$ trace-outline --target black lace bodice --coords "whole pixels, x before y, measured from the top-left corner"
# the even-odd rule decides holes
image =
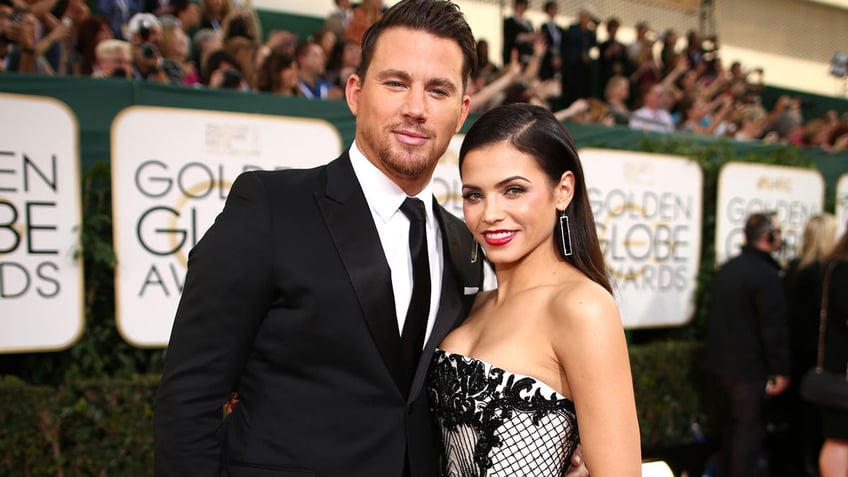
[[[445,477],[473,477],[562,476],[568,468],[571,456],[579,440],[574,403],[535,378],[514,374],[479,360],[436,349],[428,379],[428,391],[433,412],[441,429],[444,458],[443,473]]]

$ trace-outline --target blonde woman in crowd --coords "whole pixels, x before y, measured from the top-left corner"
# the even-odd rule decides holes
[[[794,430],[790,434],[796,438],[795,445],[798,465],[814,469],[822,442],[821,431],[821,416],[817,407],[802,400],[798,392],[798,387],[803,373],[815,365],[818,339],[822,280],[825,259],[833,250],[836,240],[836,219],[831,213],[821,213],[810,217],[806,223],[798,256],[789,263],[785,277],[785,283],[789,313],[790,339],[792,361],[791,386],[787,395],[793,401],[793,408],[799,410],[790,417],[790,424]]]

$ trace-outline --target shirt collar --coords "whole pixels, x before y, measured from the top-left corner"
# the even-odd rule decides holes
[[[404,191],[364,156],[354,139],[349,151],[352,166],[363,191],[366,200],[370,207],[384,222],[388,222],[399,209],[404,200],[408,197]],[[431,222],[433,217],[432,180],[415,197],[421,200],[424,204],[428,223]]]

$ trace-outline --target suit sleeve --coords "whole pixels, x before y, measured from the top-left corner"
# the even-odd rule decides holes
[[[791,370],[790,349],[788,333],[788,310],[783,284],[779,276],[775,273],[762,276],[756,295],[755,302],[757,315],[759,319],[760,332],[768,373],[775,375],[789,375]]]
[[[198,475],[219,475],[221,460],[221,442],[222,406],[237,385],[240,373],[249,355],[256,332],[272,300],[271,229],[269,203],[257,173],[244,173],[234,182],[223,210],[213,225],[190,253],[185,284],[175,319],[165,361],[164,372],[156,400],[154,417],[155,475],[159,477]]]

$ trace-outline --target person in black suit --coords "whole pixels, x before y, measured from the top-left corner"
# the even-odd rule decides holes
[[[540,65],[539,75],[539,79],[544,80],[555,78],[560,78],[562,73],[562,40],[564,36],[564,29],[556,23],[556,16],[558,13],[558,4],[553,1],[547,1],[544,6],[544,10],[548,17],[548,21],[544,23],[540,26],[540,31],[548,47]]]
[[[437,476],[438,438],[423,384],[435,345],[464,318],[482,282],[481,262],[470,260],[474,244],[465,225],[435,202],[430,182],[436,164],[467,117],[470,101],[465,88],[476,62],[474,37],[457,5],[444,0],[403,0],[391,8],[365,35],[360,70],[346,81],[346,100],[356,119],[354,144],[336,160],[311,170],[247,171],[235,180],[222,213],[190,254],[187,277],[172,332],[154,415],[155,476],[302,477]],[[222,419],[224,403],[234,391],[239,398],[231,413]],[[588,475],[584,465],[571,475]]]
[[[780,249],[782,243],[779,223],[773,214],[754,213],[747,218],[744,230],[745,242],[741,254],[729,260],[719,268],[712,280],[712,299],[707,320],[707,332],[704,348],[704,368],[714,375],[720,415],[723,420],[717,477],[755,477],[769,475],[762,465],[764,451],[765,429],[764,413],[766,397],[782,393],[788,386],[791,366],[788,336],[788,309],[779,272],[781,267],[771,254]]]

